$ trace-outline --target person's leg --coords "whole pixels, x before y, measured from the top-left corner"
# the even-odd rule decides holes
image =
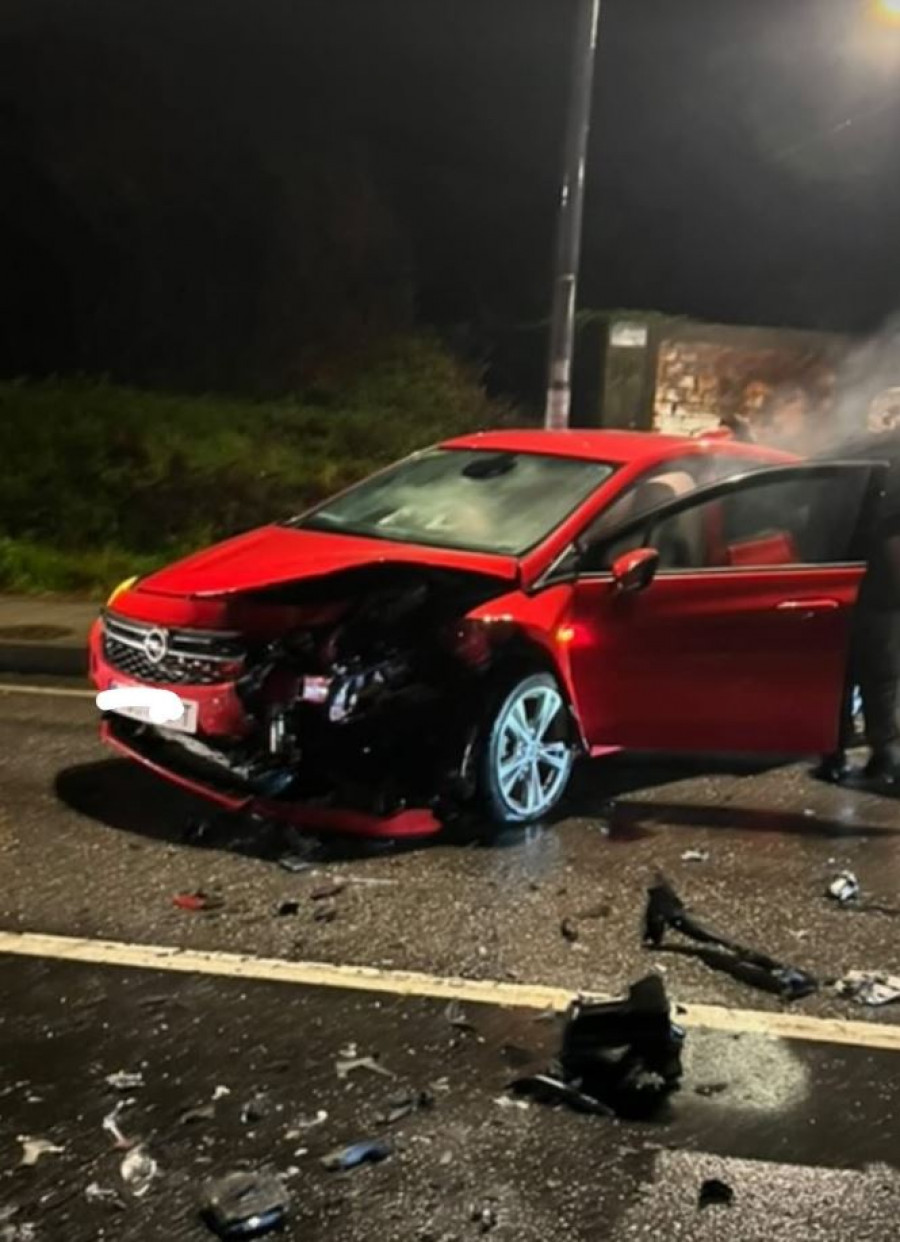
[[[888,611],[865,610],[861,617],[862,641],[859,654],[859,678],[866,724],[866,736],[873,755],[866,769],[867,776],[900,778],[900,730],[897,718],[900,675],[900,614]]]

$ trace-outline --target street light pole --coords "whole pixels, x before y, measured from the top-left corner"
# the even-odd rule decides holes
[[[565,162],[559,209],[553,299],[551,317],[548,380],[544,427],[555,430],[568,428],[570,419],[572,370],[574,350],[577,283],[580,260],[587,150],[590,127],[595,60],[601,0],[575,0],[578,6],[572,86],[566,139]]]

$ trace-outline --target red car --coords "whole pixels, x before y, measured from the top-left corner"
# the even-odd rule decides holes
[[[91,635],[90,670],[98,687],[164,687],[180,696],[181,717],[161,727],[140,704],[103,713],[104,740],[170,779],[221,804],[309,826],[396,837],[432,832],[464,806],[478,804],[497,822],[526,823],[546,816],[562,798],[576,757],[621,749],[822,754],[835,746],[853,608],[863,569],[866,519],[880,476],[878,465],[800,464],[784,454],[719,438],[688,440],[640,433],[500,431],[464,437],[416,454],[302,515],[228,540],[115,591]]]

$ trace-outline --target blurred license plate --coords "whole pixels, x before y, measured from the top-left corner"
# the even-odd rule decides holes
[[[164,728],[196,735],[198,726],[198,706],[196,702],[179,699],[182,705],[183,713],[179,719],[166,721]],[[149,705],[123,705],[114,708],[117,714],[142,722],[158,724],[152,717]],[[120,683],[111,683],[110,688],[119,688]]]

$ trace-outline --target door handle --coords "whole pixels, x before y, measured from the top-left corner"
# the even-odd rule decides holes
[[[800,619],[807,620],[819,615],[840,610],[842,606],[839,600],[831,598],[812,598],[781,601],[776,607],[777,611],[797,614]]]

